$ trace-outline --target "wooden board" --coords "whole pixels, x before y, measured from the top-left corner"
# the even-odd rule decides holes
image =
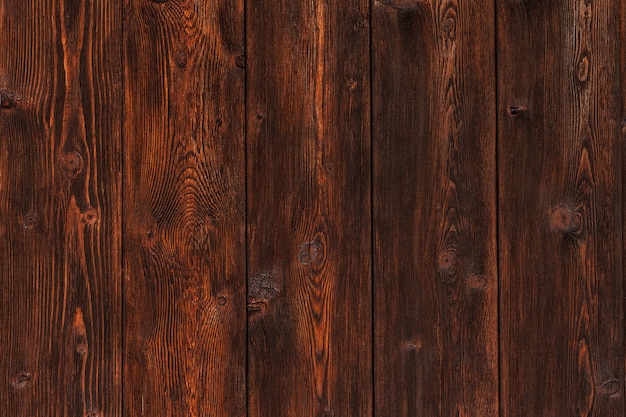
[[[375,0],[372,13],[374,201],[375,387],[375,414],[382,416],[498,416],[497,290],[495,177],[495,71],[493,1],[431,1]]]
[[[121,210],[120,146],[121,140],[121,10],[111,2],[61,0],[50,2],[30,1],[0,3],[0,173],[0,371],[2,375],[0,394],[0,414],[7,416],[108,416],[121,414]]]
[[[244,73],[240,56],[243,52],[243,2],[227,0],[211,1],[160,1],[126,0],[124,4],[125,18],[125,54],[126,116],[124,150],[125,348],[125,416],[245,416],[245,358],[246,352],[244,114]]]
[[[622,257],[622,194],[619,126],[622,115],[619,87],[619,2],[608,0],[586,2],[570,0],[516,1],[498,2],[499,227],[501,278],[500,306],[501,310],[502,416],[624,416],[624,301]]]
[[[332,3],[291,0],[248,0],[246,8],[247,57],[248,253],[249,415],[253,417],[268,416],[370,416],[372,411],[371,348],[371,263],[369,69],[369,8],[366,0],[351,0]]]

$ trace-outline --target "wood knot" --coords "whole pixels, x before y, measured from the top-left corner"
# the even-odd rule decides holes
[[[620,383],[617,380],[613,379],[612,380],[606,381],[600,388],[600,392],[605,395],[608,396],[614,395],[620,391],[621,387]]]
[[[18,99],[14,93],[8,90],[4,89],[3,89],[1,90],[0,91],[0,107],[4,109],[11,109],[15,107],[17,105]]]
[[[235,57],[235,63],[236,67],[241,68],[245,68],[246,64],[245,54],[240,54]]]
[[[28,230],[32,230],[38,222],[39,221],[38,217],[38,213],[32,212],[23,216],[22,223],[21,221],[23,229]]]
[[[550,227],[563,233],[569,233],[578,231],[582,225],[582,215],[565,206],[558,206],[551,211],[550,216]]]
[[[356,22],[354,25],[354,28],[358,31],[366,29],[369,27],[369,23],[368,19],[364,17],[360,17]]]
[[[578,77],[579,82],[583,83],[588,81],[590,64],[589,62],[589,58],[587,55],[583,55],[578,64],[577,79]]]
[[[357,86],[357,82],[353,79],[351,78],[346,81],[346,86],[350,91],[354,91],[355,90]]]
[[[62,166],[63,170],[67,176],[74,179],[83,168],[83,159],[81,155],[78,151],[70,151],[72,152],[65,153],[62,157]]]
[[[219,296],[221,297],[218,297],[217,302],[219,306],[225,306],[227,302],[227,301],[226,297],[222,296]]]
[[[97,223],[98,219],[98,214],[96,210],[92,208],[91,208],[82,213],[81,223],[82,222],[83,224],[87,224],[91,225]]]
[[[175,60],[177,67],[181,68],[181,69],[186,67],[187,65],[187,54],[186,50],[182,49],[177,53]]]
[[[32,372],[24,371],[25,372],[21,372],[12,378],[11,383],[11,384],[14,389],[21,389],[25,387],[29,384],[33,377],[33,373]]]
[[[80,341],[82,342],[77,343],[75,349],[76,353],[80,355],[81,356],[85,356],[88,352],[88,346],[86,342],[84,341]]]
[[[422,341],[419,337],[415,339],[407,340],[402,343],[402,349],[405,351],[413,351],[418,354],[421,350],[423,345]]]
[[[466,279],[466,283],[468,287],[468,288],[476,290],[484,290],[487,286],[488,282],[487,278],[483,275],[477,274],[469,274],[467,278]]]
[[[300,245],[300,249],[298,255],[298,262],[303,265],[318,264],[322,260],[324,251],[323,244],[317,239],[312,241],[306,242]]]
[[[454,275],[456,271],[457,261],[457,256],[455,250],[448,249],[443,251],[438,255],[438,259],[437,263],[439,272],[448,275]]]
[[[522,114],[526,112],[527,108],[526,106],[522,105],[510,105],[508,109],[510,115],[513,116],[517,116]]]
[[[247,309],[249,313],[257,313],[264,312],[268,305],[268,303],[280,293],[280,289],[278,284],[275,280],[274,275],[269,273],[261,273],[261,274],[251,277],[248,284],[248,290]]]
[[[448,17],[444,19],[442,26],[443,31],[446,36],[447,37],[451,39],[455,37],[454,36],[456,25],[456,21],[453,17]]]

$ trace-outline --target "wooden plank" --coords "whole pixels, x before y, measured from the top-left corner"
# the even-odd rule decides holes
[[[372,411],[371,346],[371,265],[369,67],[369,8],[366,0],[348,0],[331,4],[298,0],[249,0],[246,7],[247,59],[248,244],[249,376],[249,416],[370,416]]]
[[[243,51],[243,1],[222,0],[208,1],[187,0],[173,1],[125,0],[125,68],[126,114],[124,160],[125,248],[125,416],[245,416],[245,358],[246,354],[244,108],[244,72],[240,56]]]
[[[372,13],[374,210],[375,378],[375,414],[382,416],[498,416],[498,350],[495,177],[495,96],[494,9],[492,1],[447,0],[430,1],[374,0]]]
[[[0,176],[0,369],[3,377],[0,392],[0,414],[7,416],[111,416],[121,414],[121,255],[120,164],[119,153],[121,138],[121,10],[111,2],[60,0],[51,2],[29,0],[17,2],[0,1]]]
[[[626,261],[626,197],[623,186],[626,182],[626,2],[620,2],[619,17],[619,42],[620,82],[621,104],[621,144],[622,192],[622,216],[621,220],[622,224],[622,271],[624,280],[622,285],[626,285],[626,276],[623,272]],[[626,305],[622,305],[621,317],[626,327],[626,320],[623,319],[626,312]],[[624,357],[626,358],[626,340],[624,340]],[[623,391],[626,395],[626,384],[624,384]],[[623,374],[626,376],[626,369]],[[624,365],[626,366],[626,359]]]
[[[622,197],[619,124],[621,119],[620,112],[618,34],[619,1],[603,0],[588,2],[570,0],[528,1],[498,1],[499,173],[499,215],[501,275],[501,368],[502,416],[624,416],[624,315],[621,225]]]

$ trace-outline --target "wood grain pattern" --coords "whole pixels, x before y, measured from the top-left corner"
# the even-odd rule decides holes
[[[498,416],[497,293],[495,183],[495,91],[493,2],[489,1],[389,1],[374,1],[372,30],[373,78],[374,204],[375,384],[375,414],[382,416]]]
[[[550,1],[498,1],[499,99],[499,216],[501,275],[501,304],[502,417],[535,415],[624,416],[624,349],[622,239],[621,209],[622,197],[619,124],[620,119],[618,32],[619,2],[604,0],[593,1],[554,0]]]
[[[0,0],[0,416],[383,417],[618,417],[626,414],[625,276],[626,88],[626,0],[235,0]]]
[[[60,0],[50,1],[0,2],[0,177],[0,369],[3,377],[0,392],[0,414],[8,416],[82,416],[121,415],[121,406],[121,211],[120,145],[121,141],[121,10],[110,2]]]
[[[284,0],[248,0],[247,5],[247,95],[248,207],[249,413],[250,417],[271,416],[370,416],[372,411],[371,348],[371,253],[369,95],[369,8],[366,0],[352,0],[332,3]]]
[[[243,51],[243,1],[159,1],[125,0],[126,104],[124,193],[125,213],[125,416],[245,416],[245,358],[246,352],[244,114],[244,74],[239,57]]]

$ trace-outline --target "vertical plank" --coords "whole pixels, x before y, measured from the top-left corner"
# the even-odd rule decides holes
[[[374,210],[375,378],[375,414],[381,416],[498,416],[498,350],[495,177],[495,101],[494,6],[492,1],[444,0],[421,1],[374,0],[372,13]]]
[[[498,2],[499,174],[499,215],[501,275],[501,361],[503,417],[526,416],[624,416],[624,346],[621,199],[620,112],[618,35],[620,2],[609,0],[586,1],[570,0],[533,1],[506,0]]]
[[[626,2],[620,2],[619,15],[619,52],[620,74],[619,82],[621,98],[621,134],[620,138],[621,142],[621,160],[622,175],[621,179],[622,189],[622,215],[621,219],[622,225],[622,272],[624,272],[624,266],[626,262],[626,196],[623,190],[623,186],[626,182]],[[626,314],[626,304],[622,304],[622,319],[624,323],[624,330],[626,334],[626,320],[624,317]],[[626,358],[626,337],[624,343],[624,357]],[[626,394],[626,382],[622,389],[625,396]],[[626,285],[626,275],[624,275],[622,285]],[[624,374],[626,378],[626,368]],[[626,366],[626,359],[624,365]]]
[[[366,0],[350,0],[332,3],[297,0],[249,0],[247,4],[247,90],[248,214],[249,406],[250,416],[368,416],[372,413],[371,346],[371,264],[369,70],[369,8]]]
[[[125,0],[125,69],[126,111],[124,151],[125,256],[125,416],[245,416],[245,357],[246,353],[245,258],[244,90],[243,47],[243,1],[173,0],[169,1]]]
[[[3,375],[0,390],[0,414],[8,416],[113,416],[121,413],[121,257],[120,164],[119,155],[121,136],[121,10],[111,2],[60,0],[48,2],[30,0],[21,2],[0,1],[0,180],[0,371]]]

